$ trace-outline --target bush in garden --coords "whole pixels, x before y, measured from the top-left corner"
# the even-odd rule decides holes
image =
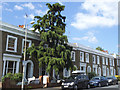
[[[6,78],[10,78],[8,79],[13,80],[16,82],[21,82],[22,80],[22,74],[20,73],[14,73],[16,74],[11,73],[7,73],[3,78],[2,76],[2,82],[4,82]]]
[[[91,79],[96,76],[97,76],[95,72],[89,72],[88,75],[89,79]]]

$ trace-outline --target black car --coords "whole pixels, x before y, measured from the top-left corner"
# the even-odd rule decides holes
[[[62,83],[62,90],[68,88],[68,89],[72,89],[76,90],[80,88],[90,88],[89,79],[87,75],[73,75],[71,76],[63,82]]]
[[[112,85],[118,84],[118,81],[116,77],[114,76],[109,76],[105,78],[107,79],[109,84],[114,84]]]
[[[90,86],[95,86],[93,87],[99,86],[99,87],[107,85],[105,86],[108,86],[108,82],[106,78],[102,76],[95,76],[97,77],[93,77],[90,81]]]

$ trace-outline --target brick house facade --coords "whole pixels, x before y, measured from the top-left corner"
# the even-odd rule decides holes
[[[0,28],[0,79],[1,81],[1,77],[5,75],[9,72],[13,73],[17,73],[22,72],[23,60],[24,39],[25,35],[25,30],[16,26],[11,25],[3,22],[0,22],[1,23]],[[70,44],[69,42],[69,45],[73,46],[73,50],[71,53],[71,57],[73,62],[77,69],[78,70],[84,71],[86,75],[89,72],[94,72],[99,75],[106,76],[119,74],[120,76],[120,62],[119,58],[115,58],[111,55],[85,46],[78,44]],[[26,66],[25,71],[25,78],[34,77],[32,76],[39,77],[41,74],[43,69],[39,68],[39,62],[34,60],[29,60],[29,59],[24,62]],[[31,32],[33,31],[28,30],[27,37],[27,47],[30,47],[33,42],[37,46],[40,42],[39,38],[39,34],[35,33]],[[69,70],[68,72],[65,68],[63,71],[63,76],[66,77],[70,76],[71,75],[71,71]],[[55,77],[55,73],[53,69],[53,77]],[[44,73],[47,74],[47,73],[48,72]]]

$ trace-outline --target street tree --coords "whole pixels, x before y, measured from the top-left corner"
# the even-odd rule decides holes
[[[61,14],[62,11],[64,11],[65,6],[58,3],[52,4],[52,5],[49,3],[46,4],[48,8],[49,9],[45,15],[41,17],[42,16],[35,16],[34,19],[36,21],[35,24],[34,23],[32,27],[35,29],[32,31],[38,31],[40,35],[40,40],[41,40],[39,45],[37,46],[36,47],[33,43],[32,45],[27,51],[27,55],[33,57],[37,60],[39,60],[39,66],[43,68],[52,75],[52,72],[54,68],[56,75],[57,73],[61,75],[60,73],[64,71],[63,70],[65,67],[68,71],[69,69],[71,70],[75,69],[72,62],[71,57],[71,55],[72,47],[68,45],[68,40],[66,35],[65,34],[65,25],[66,27],[65,21],[66,17]]]
[[[103,51],[104,49],[98,46],[96,49],[96,50]]]

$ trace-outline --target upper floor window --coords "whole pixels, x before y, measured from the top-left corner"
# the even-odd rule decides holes
[[[86,62],[89,62],[89,54],[87,53],[85,54],[86,60]]]
[[[113,62],[113,67],[114,65],[114,59],[112,60]]]
[[[112,66],[112,60],[110,59],[109,58],[110,66]]]
[[[75,51],[72,51],[71,54],[72,61],[75,61]]]
[[[98,55],[97,58],[97,64],[100,64],[100,60]]]
[[[105,64],[105,61],[103,56],[102,59],[102,63]]]
[[[106,58],[106,65],[108,65],[108,58]]]
[[[6,51],[15,52],[17,52],[17,37],[12,36],[8,35],[7,38]]]
[[[96,63],[95,59],[95,55],[92,56],[93,63]]]
[[[84,62],[84,52],[80,52],[80,61]]]
[[[26,49],[30,47],[31,45],[31,40],[26,40]],[[24,52],[25,46],[25,39],[23,39],[22,44],[22,54]]]

